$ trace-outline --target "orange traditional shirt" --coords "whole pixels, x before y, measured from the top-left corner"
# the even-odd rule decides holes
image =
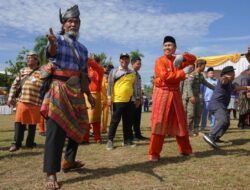
[[[153,93],[152,121],[152,133],[159,135],[164,135],[168,134],[174,136],[184,136],[188,134],[186,116],[183,106],[182,102],[181,95],[179,88],[180,81],[185,80],[185,74],[183,70],[186,66],[194,64],[196,57],[193,55],[187,53],[183,54],[184,60],[178,68],[173,67],[173,62],[176,57],[170,56],[171,57],[163,56],[159,57],[156,61],[155,68],[155,78],[154,83],[155,85]]]
[[[185,80],[185,74],[183,70],[182,69],[187,66],[195,63],[196,57],[193,55],[189,54],[185,53],[187,54],[183,54],[184,60],[180,66],[179,68],[174,68],[173,63],[175,57],[171,56],[172,57],[163,56],[159,57],[156,61],[155,68],[155,76],[154,85],[158,87],[176,86],[176,85],[179,86],[179,82],[183,80]]]
[[[97,63],[94,59],[88,59],[88,76],[90,80],[90,82],[89,86],[90,92],[101,92],[102,80],[104,72],[104,68]]]

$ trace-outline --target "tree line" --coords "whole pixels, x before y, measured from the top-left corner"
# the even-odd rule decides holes
[[[10,88],[11,85],[17,75],[22,68],[26,66],[26,54],[30,50],[24,47],[18,52],[15,62],[9,60],[4,63],[8,65],[5,69],[5,74],[0,74],[0,86],[4,86]],[[46,57],[46,47],[48,43],[47,37],[45,36],[37,36],[35,40],[35,44],[33,48],[34,51],[37,52],[39,58],[40,64],[40,66],[46,64],[48,61]],[[107,56],[107,55],[103,52],[99,54],[95,53],[92,54],[93,56],[99,58],[100,62],[101,65],[105,65],[108,64],[113,65],[113,63],[112,58]],[[144,91],[144,95],[150,97],[152,93],[152,85],[144,85],[143,87]],[[139,57],[143,58],[144,56],[138,49],[137,50],[131,51],[130,54],[131,59],[136,58],[134,57]]]

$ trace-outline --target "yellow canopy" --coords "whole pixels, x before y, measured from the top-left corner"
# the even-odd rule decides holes
[[[237,53],[238,54],[231,54],[225,55],[215,56],[203,57],[199,57],[199,59],[203,59],[207,61],[206,66],[207,67],[214,67],[222,64],[227,61],[231,61],[231,62],[235,63],[239,61],[241,57],[241,54]]]

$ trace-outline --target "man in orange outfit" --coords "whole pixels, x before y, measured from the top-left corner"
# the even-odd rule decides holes
[[[101,94],[101,90],[102,80],[104,72],[104,68],[100,65],[100,59],[97,57],[88,59],[88,76],[90,80],[89,88],[90,90],[91,95],[95,98],[95,102],[96,104],[94,108],[90,109],[91,107],[90,103],[87,101],[87,107],[89,107],[88,112],[89,121],[90,127],[93,127],[93,132],[96,143],[101,143]],[[84,138],[85,142],[89,143],[89,133],[86,133],[85,137]],[[87,96],[86,99],[87,100]]]
[[[176,43],[175,39],[171,36],[167,36],[164,38],[163,47],[164,55],[160,57],[156,60],[155,67],[155,74],[153,95],[152,118],[152,128],[150,141],[149,156],[149,161],[158,161],[160,157],[160,153],[162,149],[164,141],[165,136],[168,135],[175,136],[178,146],[180,154],[185,155],[190,155],[192,152],[192,148],[189,141],[187,121],[185,112],[183,106],[181,97],[181,93],[179,87],[181,81],[185,80],[187,74],[189,74],[192,70],[191,64],[192,66],[197,58],[194,55],[187,53],[180,55],[174,55],[176,48]]]

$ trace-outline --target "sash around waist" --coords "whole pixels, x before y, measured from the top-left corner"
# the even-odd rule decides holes
[[[80,77],[80,72],[78,71],[60,70],[56,70],[53,72],[52,79],[63,81],[65,81],[65,82],[72,77]]]
[[[55,70],[53,73],[53,75],[67,77],[69,78],[73,76],[78,76],[79,78],[80,74],[80,71],[68,70]]]

